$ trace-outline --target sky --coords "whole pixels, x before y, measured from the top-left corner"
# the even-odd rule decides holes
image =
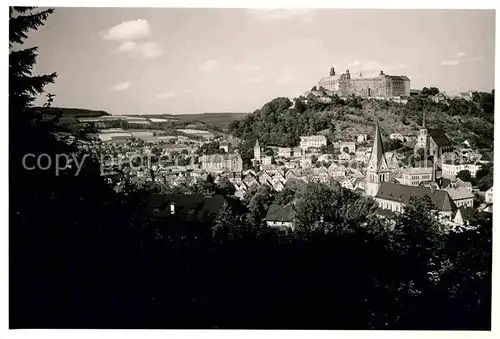
[[[490,91],[494,88],[495,14],[494,10],[424,10],[270,9],[57,8],[40,30],[31,33],[25,46],[39,46],[39,55],[35,69],[36,73],[58,72],[56,83],[46,87],[46,91],[55,94],[54,106],[104,110],[112,114],[183,114],[209,112],[252,112],[274,98],[282,96],[295,97],[314,86],[334,66],[339,73],[349,69],[351,74],[376,75],[382,70],[387,74],[409,76],[412,88],[435,87],[450,94],[469,90]],[[37,103],[45,102],[42,96]]]

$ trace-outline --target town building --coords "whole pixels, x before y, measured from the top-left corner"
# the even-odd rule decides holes
[[[332,163],[328,169],[329,176],[334,179],[345,177],[347,176],[347,168],[344,166],[338,166],[334,163]]]
[[[446,190],[454,202],[457,207],[473,207],[473,204],[474,196],[467,188],[463,187],[458,187],[456,188],[450,188],[446,189]]]
[[[227,154],[229,151],[229,143],[227,142],[223,142],[219,144],[219,148],[224,150]]]
[[[474,213],[474,209],[470,207],[459,207],[453,219],[453,221],[455,224],[464,226],[468,225],[468,222],[471,217]]]
[[[417,167],[415,168],[407,168],[401,169],[401,177],[399,181],[402,185],[415,186],[419,186],[421,182],[434,181],[433,173],[434,169],[431,167]]]
[[[290,158],[292,155],[292,148],[288,147],[279,147],[278,150],[278,156],[281,157],[286,158]]]
[[[301,147],[294,147],[292,151],[292,157],[296,158],[300,158],[303,154],[303,151]]]
[[[441,159],[443,154],[447,152],[451,152],[453,148],[453,145],[442,131],[435,129],[429,129],[426,127],[425,114],[424,110],[423,117],[422,126],[420,129],[417,141],[414,148],[415,154],[417,154],[420,149],[424,149],[424,159],[428,159],[428,156],[432,156],[435,161],[439,162]]]
[[[243,168],[243,164],[241,156],[238,154],[216,154],[212,155],[204,155],[199,158],[199,162],[201,163],[201,169],[202,169],[208,172],[223,172],[227,171],[232,172],[241,172]]]
[[[322,147],[327,145],[327,140],[325,136],[323,135],[314,135],[312,136],[301,136],[300,139],[300,148],[305,151],[311,148],[316,148],[318,149]]]
[[[262,165],[265,166],[270,166],[272,163],[272,158],[273,160],[272,156],[266,156],[262,158]]]
[[[334,149],[337,149],[344,153],[355,153],[356,151],[356,142],[348,142],[343,141],[339,142],[335,142],[333,143]],[[347,152],[345,152],[345,149],[347,149]]]
[[[367,134],[361,134],[357,136],[357,143],[364,143],[368,141],[368,139]]]
[[[329,76],[323,78],[318,82],[318,86],[334,93],[342,97],[353,95],[359,96],[367,98],[372,97],[376,98],[410,97],[410,80],[407,76],[401,75],[386,75],[382,70],[377,77],[365,77],[361,74],[357,77],[352,77],[348,69],[344,74],[337,75],[334,68],[331,68]]]
[[[226,207],[230,207],[232,211],[238,214],[244,214],[248,213],[248,209],[238,200],[220,195],[213,195],[171,194],[153,194],[147,202],[145,210],[146,214],[154,225],[163,226],[168,226],[171,230],[175,227],[179,227],[183,228],[187,226],[199,227],[200,225],[204,225],[209,228],[214,218]]]
[[[438,211],[441,218],[451,220],[453,215],[457,208],[447,191],[441,190],[434,190],[428,187],[420,187],[397,184],[399,183],[382,182],[375,199],[380,209],[387,210],[400,213],[404,211],[404,207],[409,203],[411,198],[422,197],[426,195],[430,197],[434,206],[436,211]]]
[[[488,205],[489,204],[493,203],[493,187],[492,185],[485,193],[485,201]]]
[[[294,223],[293,219],[294,215],[294,210],[292,204],[283,205],[277,204],[271,204],[269,208],[265,217],[266,224],[271,227],[287,227],[293,229],[294,227]]]
[[[446,179],[454,180],[456,179],[456,175],[461,171],[466,170],[470,172],[471,176],[471,177],[475,178],[477,171],[482,167],[478,164],[459,163],[455,162],[443,162],[441,166],[442,170],[442,174],[443,178],[448,178]]]
[[[398,140],[402,142],[406,141],[405,140],[404,136],[400,133],[394,133],[390,134],[389,138],[392,140]]]
[[[493,163],[494,157],[494,152],[492,151],[488,152],[485,152],[481,157],[478,162],[483,164],[492,163]]]
[[[372,149],[368,163],[366,175],[366,194],[373,197],[376,196],[379,189],[381,183],[389,180],[389,176],[390,172],[385,156],[381,137],[378,124],[377,122],[376,125],[375,134]]]

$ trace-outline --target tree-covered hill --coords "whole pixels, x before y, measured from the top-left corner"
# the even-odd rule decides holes
[[[68,116],[76,118],[91,117],[98,117],[103,116],[110,115],[108,112],[100,110],[93,110],[77,108],[73,108],[51,107],[39,107],[35,109],[43,114],[52,115],[60,115],[64,117],[68,117]]]
[[[455,145],[468,140],[472,146],[479,148],[490,148],[493,143],[494,99],[494,91],[490,93],[475,93],[471,101],[459,98],[450,99],[445,102],[434,102],[431,96],[425,95],[410,97],[406,104],[388,101],[367,100],[357,97],[344,99],[334,96],[331,103],[323,103],[313,100],[307,100],[303,97],[296,98],[294,103],[287,98],[276,98],[243,119],[232,122],[229,126],[229,132],[245,141],[242,146],[243,157],[249,157],[256,138],[264,145],[272,145],[285,147],[298,146],[301,135],[325,134],[330,142],[337,140],[347,140],[354,141],[358,134],[367,134],[370,138],[374,132],[374,122],[378,120],[383,136],[386,141],[391,133],[399,133],[416,132],[421,127],[423,112],[426,111],[426,124],[428,128],[442,129]]]

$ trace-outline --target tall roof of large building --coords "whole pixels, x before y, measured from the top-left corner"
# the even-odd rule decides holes
[[[441,147],[446,146],[451,146],[452,144],[445,134],[440,130],[436,129],[428,129],[429,133],[429,134],[437,146]]]
[[[374,171],[381,169],[388,169],[388,165],[383,148],[382,140],[380,132],[378,123],[376,123],[376,127],[375,131],[374,140],[368,165],[368,169]]]
[[[399,80],[410,81],[410,80],[407,76],[401,75],[388,75],[385,77],[388,77],[392,79],[393,80]]]
[[[412,197],[422,197],[428,194],[437,210],[445,212],[457,210],[455,204],[447,192],[442,190],[437,190],[433,192],[429,187],[412,186],[397,184],[399,183],[381,182],[376,198],[399,202],[407,205]]]

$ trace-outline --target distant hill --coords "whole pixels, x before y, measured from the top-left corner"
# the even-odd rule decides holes
[[[101,116],[110,115],[109,113],[104,111],[98,110],[93,110],[77,108],[71,108],[49,107],[36,107],[36,110],[44,114],[55,115],[60,114],[63,116],[67,117],[69,116],[77,118],[88,117],[97,117]]]
[[[234,121],[242,119],[252,113],[234,113],[226,112],[224,113],[210,113],[188,114],[180,114],[176,115],[172,114],[152,114],[130,115],[145,118],[155,118],[172,119],[191,122],[193,123],[200,122],[207,125],[211,125],[222,130],[227,131],[229,124]]]

